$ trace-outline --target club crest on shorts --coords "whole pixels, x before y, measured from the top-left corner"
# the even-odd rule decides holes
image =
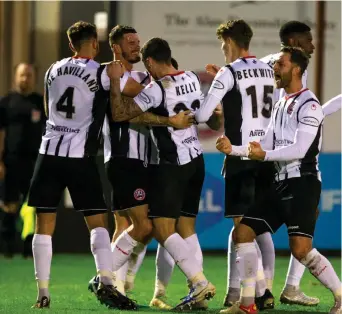
[[[146,195],[144,190],[139,188],[135,190],[134,193],[134,198],[139,201],[141,201],[145,199]]]

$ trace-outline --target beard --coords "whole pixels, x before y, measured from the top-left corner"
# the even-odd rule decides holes
[[[137,57],[130,57],[127,53],[123,52],[122,55],[125,60],[132,64],[133,64],[137,63],[141,61],[141,58],[139,54]]]
[[[292,79],[292,68],[289,72],[281,74],[280,76],[280,80],[276,80],[276,84],[277,88],[285,88],[291,83]]]

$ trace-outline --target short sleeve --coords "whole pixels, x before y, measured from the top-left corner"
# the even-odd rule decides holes
[[[312,101],[310,101],[299,107],[297,114],[298,122],[299,123],[298,130],[301,131],[313,134],[316,134],[319,126],[320,126],[324,118],[324,116],[322,108],[319,103]]]
[[[208,94],[215,96],[220,102],[225,95],[228,91],[229,91],[234,88],[235,79],[232,72],[228,66],[224,66],[219,70],[214,79],[209,90]]]
[[[101,83],[104,90],[108,91],[110,88],[110,80],[107,74],[107,66],[105,66],[102,71],[101,76]]]
[[[161,88],[158,84],[158,83],[154,81],[145,87],[134,99],[135,103],[140,107],[142,111],[146,111],[151,108],[155,108],[159,106],[162,103],[163,99],[163,92]]]
[[[101,74],[101,82],[104,90],[108,91],[109,89],[110,91],[110,79],[107,74],[107,70],[105,66]],[[120,88],[121,92],[122,92],[126,84],[129,77],[130,77],[129,72],[126,71],[122,77],[120,79]]]

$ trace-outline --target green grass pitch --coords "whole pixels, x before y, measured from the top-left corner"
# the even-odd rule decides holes
[[[88,292],[87,288],[88,280],[96,273],[92,256],[88,255],[57,255],[53,257],[50,290],[52,303],[49,313],[107,313],[111,311],[100,305],[93,295]],[[6,260],[0,257],[0,313],[9,314],[25,314],[36,310],[30,308],[35,301],[36,295],[36,287],[34,279],[33,260],[22,260],[19,256],[11,260]],[[276,310],[263,313],[327,313],[333,302],[333,296],[306,271],[302,283],[303,290],[308,294],[320,297],[321,303],[316,307],[312,308],[297,306],[289,306],[281,305],[278,301],[280,292],[282,288],[286,274],[289,258],[279,257],[276,261],[274,292],[276,299]],[[216,313],[222,308],[222,301],[224,297],[226,284],[226,256],[204,255],[204,266],[206,277],[215,284],[217,289],[217,294],[210,304],[209,312]],[[140,305],[140,311],[157,313],[157,310],[151,310],[148,305],[153,293],[155,276],[154,255],[148,255],[145,260],[137,276],[134,290],[132,296]],[[171,304],[175,305],[188,293],[184,276],[176,268],[168,289],[168,296]],[[337,258],[330,259],[337,273],[341,275],[341,259]]]

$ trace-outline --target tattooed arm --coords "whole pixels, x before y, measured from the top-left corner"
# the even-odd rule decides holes
[[[161,116],[156,115],[150,112],[146,112],[130,120],[131,123],[135,123],[148,125],[153,126],[171,126],[170,123],[169,117]]]
[[[134,99],[121,95],[120,86],[120,78],[112,78],[110,84],[110,101],[111,105],[112,117],[114,121],[119,122],[129,120],[138,116],[142,114],[143,110],[135,103]]]

